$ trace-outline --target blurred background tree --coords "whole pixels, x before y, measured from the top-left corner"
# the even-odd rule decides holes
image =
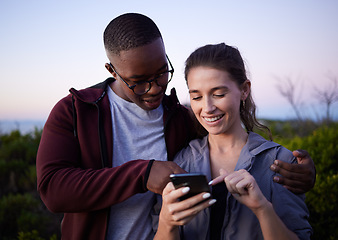
[[[326,116],[324,120],[325,121],[326,121],[328,125],[331,121],[332,123],[331,109],[332,105],[336,102],[338,102],[338,81],[337,77],[332,75],[333,74],[328,74],[328,77],[331,83],[326,86],[322,86],[321,88],[317,87],[314,87],[314,91],[316,96],[317,96],[319,102],[324,104],[326,107]]]

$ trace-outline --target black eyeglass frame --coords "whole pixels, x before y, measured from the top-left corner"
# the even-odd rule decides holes
[[[130,89],[135,93],[133,94],[140,95],[138,96],[145,94],[150,91],[151,87],[151,83],[155,81],[158,86],[162,86],[163,87],[167,85],[172,79],[174,71],[174,69],[170,60],[166,54],[166,57],[169,63],[171,70],[169,70],[159,74],[153,78],[149,80],[145,80],[141,82],[143,83],[135,83],[135,85],[129,85],[120,75],[115,69],[113,65],[110,62],[109,64],[112,69],[118,76],[127,86]],[[145,82],[149,84],[149,86],[147,90],[143,93],[136,93],[134,90],[134,89],[137,85],[144,84]],[[167,83],[163,86],[158,84],[157,80],[165,74],[168,74],[166,73],[170,73],[170,79],[168,76],[168,80]]]

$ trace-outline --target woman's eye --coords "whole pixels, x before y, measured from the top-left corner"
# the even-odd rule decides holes
[[[193,100],[197,100],[201,99],[201,96],[198,96],[190,98]]]
[[[220,97],[220,98],[225,96],[225,94],[214,94],[215,97]]]

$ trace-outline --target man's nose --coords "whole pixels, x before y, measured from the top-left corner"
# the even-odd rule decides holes
[[[162,91],[162,87],[157,84],[156,81],[153,81],[149,84],[151,84],[150,89],[148,92],[148,94],[152,95],[156,95]]]

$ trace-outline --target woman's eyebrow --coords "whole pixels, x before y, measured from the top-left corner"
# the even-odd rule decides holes
[[[211,89],[212,91],[221,90],[226,90],[230,89],[226,86],[219,86]]]
[[[212,92],[219,90],[224,90],[222,89],[226,90],[230,89],[226,86],[217,86],[219,87],[215,87],[211,89],[211,93]],[[200,90],[196,90],[192,89],[193,90],[189,90],[189,93],[198,93],[199,91]]]
[[[196,90],[189,90],[189,93],[198,93],[200,91]]]

